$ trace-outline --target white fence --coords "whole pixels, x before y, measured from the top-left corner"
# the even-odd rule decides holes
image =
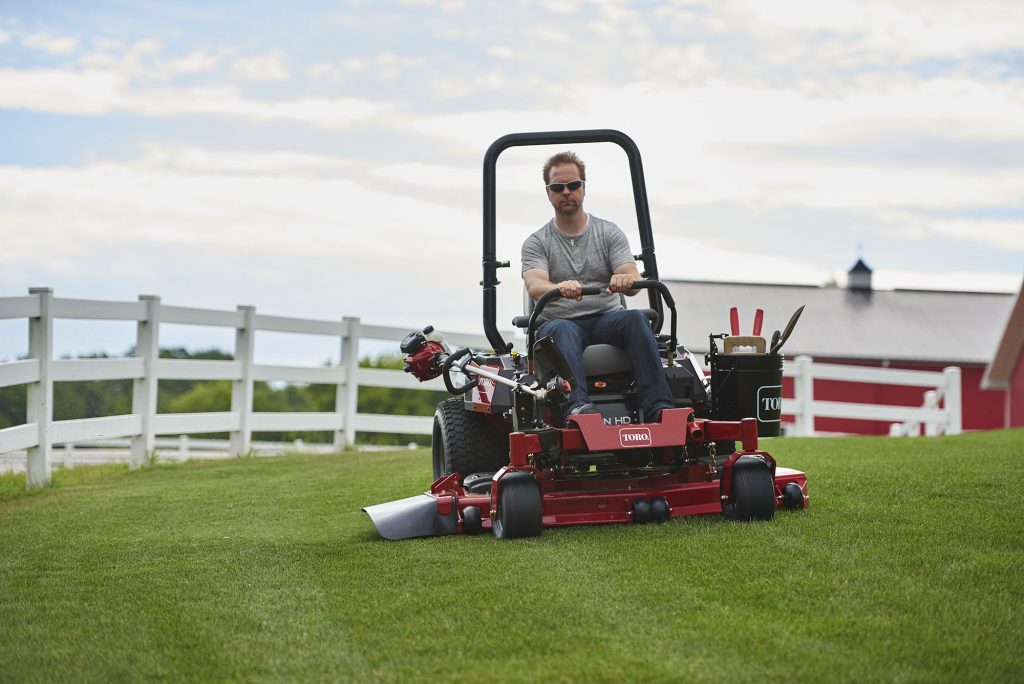
[[[42,486],[49,481],[54,445],[64,445],[62,460],[69,464],[76,443],[94,444],[128,437],[132,467],[138,467],[155,451],[158,436],[228,432],[227,453],[246,454],[253,448],[253,431],[332,431],[334,450],[353,444],[356,431],[425,434],[432,431],[432,417],[356,413],[358,386],[444,390],[440,378],[424,384],[402,371],[358,367],[360,339],[399,341],[410,329],[363,325],[358,318],[346,317],[336,321],[311,320],[258,314],[253,307],[240,306],[234,312],[162,305],[158,296],[140,296],[138,302],[116,302],[55,298],[49,288],[33,288],[26,297],[0,298],[0,319],[29,319],[28,359],[0,363],[0,387],[27,384],[27,423],[0,430],[0,454],[24,451],[28,487]],[[787,371],[795,380],[795,399],[783,399],[783,412],[796,417],[795,435],[814,435],[814,417],[897,421],[890,434],[915,434],[925,425],[925,434],[958,434],[961,430],[960,369],[951,366],[940,373],[818,364],[807,356],[799,356]],[[137,322],[136,357],[53,360],[53,319],[132,321]],[[88,419],[53,421],[53,382],[111,380],[133,380],[132,414]],[[254,364],[254,343],[257,330],[327,336],[338,339],[341,363],[338,367],[310,367]],[[164,323],[234,328],[235,346],[232,361],[162,359],[158,357],[160,328]],[[278,381],[337,385],[335,411],[322,413],[253,412],[253,386],[256,381]],[[158,380],[231,380],[231,411],[164,415],[155,411]],[[887,406],[814,400],[813,383],[816,379],[927,387],[921,407]],[[484,349],[490,346],[483,336],[447,334],[450,343]]]
[[[0,430],[0,454],[25,450],[27,485],[32,488],[49,483],[54,445],[97,442],[120,438],[130,438],[130,464],[138,468],[154,450],[158,436],[229,432],[229,454],[250,453],[253,431],[333,431],[333,448],[340,449],[353,443],[356,431],[427,434],[433,429],[431,417],[364,414],[355,412],[358,386],[444,390],[440,379],[423,384],[402,371],[358,367],[360,338],[399,341],[409,329],[363,325],[358,318],[346,317],[334,322],[258,314],[253,307],[239,306],[235,312],[162,305],[158,296],[140,296],[138,302],[117,302],[56,298],[50,288],[33,288],[27,297],[0,298],[0,319],[28,319],[28,359],[0,363],[0,387],[27,384],[26,424]],[[137,322],[136,357],[127,358],[53,360],[53,319],[132,321]],[[76,420],[53,421],[53,386],[55,382],[132,379],[133,383],[132,414]],[[327,336],[338,339],[341,362],[338,367],[310,367],[254,364],[254,340],[257,330]],[[232,361],[160,359],[159,352],[160,325],[173,324],[227,327],[235,330],[235,347]],[[232,382],[230,411],[165,415],[155,412],[158,380],[193,380],[227,380]],[[253,412],[253,386],[256,381],[278,381],[337,385],[336,406],[334,412]],[[451,343],[481,348],[490,346],[482,336],[447,334]]]
[[[815,434],[814,418],[821,417],[883,421],[895,421],[890,428],[890,436],[919,436],[923,424],[925,435],[958,434],[962,431],[961,372],[958,367],[947,367],[941,372],[920,371],[814,363],[810,356],[798,356],[786,373],[794,378],[794,399],[783,399],[782,412],[796,416],[795,435],[807,436]],[[922,394],[922,405],[917,407],[814,400],[814,383],[814,379],[929,388]]]

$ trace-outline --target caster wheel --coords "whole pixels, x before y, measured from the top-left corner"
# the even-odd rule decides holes
[[[651,503],[644,499],[637,499],[633,502],[632,507],[633,521],[637,524],[645,524],[651,522],[652,518],[652,508]]]
[[[537,536],[541,535],[543,518],[541,493],[537,482],[530,472],[520,471],[505,475],[500,481],[500,491],[497,515],[492,524],[492,531],[495,537],[501,539]]]
[[[475,506],[470,506],[462,511],[462,533],[474,535],[479,533],[482,529],[482,518],[480,509]]]
[[[734,463],[732,470],[732,501],[722,506],[726,519],[743,521],[762,520],[771,520],[774,515],[775,507],[774,484],[767,464],[760,459],[750,456],[744,456]]]
[[[664,523],[669,519],[670,513],[670,508],[666,499],[658,497],[651,500],[651,509],[653,520],[658,523]]]
[[[791,482],[783,488],[783,505],[788,510],[800,510],[804,508],[804,497],[803,492],[799,485]]]

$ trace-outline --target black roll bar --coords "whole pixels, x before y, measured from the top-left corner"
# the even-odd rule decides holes
[[[512,345],[503,339],[497,327],[497,268],[509,267],[509,262],[498,262],[495,254],[496,246],[496,162],[501,153],[511,147],[543,145],[562,145],[609,142],[619,145],[626,154],[629,164],[642,250],[638,256],[644,265],[640,275],[646,279],[659,279],[654,247],[649,208],[640,153],[634,141],[624,133],[611,129],[519,133],[503,136],[490,145],[484,157],[483,172],[483,265],[483,320],[486,337],[497,354],[509,351]],[[664,320],[661,298],[656,289],[648,289],[650,307],[657,312],[659,322]],[[660,323],[655,332],[660,332]]]

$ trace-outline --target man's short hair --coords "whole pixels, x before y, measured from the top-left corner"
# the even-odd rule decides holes
[[[551,170],[554,166],[566,164],[574,164],[577,166],[581,180],[586,180],[586,172],[584,163],[573,151],[564,151],[551,156],[546,162],[543,168],[543,176],[545,185],[549,184],[549,175]]]

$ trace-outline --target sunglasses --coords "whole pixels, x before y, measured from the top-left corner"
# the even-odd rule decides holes
[[[552,183],[545,186],[550,192],[557,193],[562,193],[567,188],[571,191],[576,191],[584,185],[585,181],[581,180],[577,180],[566,183]]]

